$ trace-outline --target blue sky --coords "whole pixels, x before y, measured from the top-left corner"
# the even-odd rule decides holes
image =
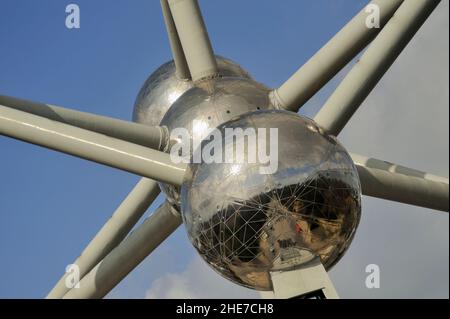
[[[130,120],[135,97],[148,75],[171,56],[158,0],[74,0],[81,8],[81,29],[72,31],[65,27],[65,7],[71,2],[60,0],[0,0],[0,9],[3,17],[0,22],[0,93],[63,106],[123,119]],[[112,213],[138,180],[137,176],[6,138],[0,136],[0,255],[0,298],[43,298],[60,277],[66,265],[73,261]],[[259,81],[275,88],[286,79],[363,7],[366,1],[330,0],[301,1],[295,0],[208,1],[202,0],[201,5],[215,52],[237,61]],[[112,292],[111,297],[144,297],[152,285],[169,274],[182,274],[195,258],[195,253],[187,240],[184,229],[180,228],[176,233],[134,272]],[[313,115],[337,82],[333,82],[304,108],[305,115]],[[440,162],[448,158],[448,147],[442,150],[436,163],[443,167],[432,170],[434,166],[416,167],[448,176],[448,167]],[[382,204],[377,201],[367,203],[374,210],[395,211],[399,204]],[[433,223],[444,225],[441,230],[448,237],[448,215],[436,219]],[[422,209],[411,208],[420,219],[427,218]],[[448,91],[437,91],[448,104]],[[443,258],[448,271],[448,246]],[[440,252],[446,244],[433,245]],[[352,145],[359,145],[357,141],[347,137]],[[448,57],[448,40],[443,45]],[[448,73],[442,68],[448,87]],[[422,164],[413,160],[402,164]],[[238,290],[244,295],[250,291]],[[448,21],[444,33],[448,33]],[[410,155],[404,159],[415,158]]]

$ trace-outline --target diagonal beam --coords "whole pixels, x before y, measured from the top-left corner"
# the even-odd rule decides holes
[[[160,0],[164,19],[168,35],[173,57],[176,69],[176,74],[179,79],[189,80],[191,77],[185,56],[183,50],[170,9],[168,2],[168,0]]]
[[[327,83],[346,65],[361,51],[362,51],[379,32],[380,28],[368,28],[366,24],[369,15],[366,11],[367,6],[357,15],[305,64],[284,83],[279,88],[272,91],[270,95],[272,102],[275,106],[296,112],[318,91]],[[380,27],[382,27],[392,16],[403,0],[374,0],[369,3],[378,7],[380,15]]]
[[[117,209],[112,216],[96,235],[83,251],[73,264],[77,265],[79,270],[79,278],[81,279],[90,271],[109,253],[122,241],[135,225],[158,195],[160,191],[158,183],[149,179],[142,178],[126,198]],[[67,275],[66,273],[57,283],[47,296],[48,299],[54,299],[61,298],[71,289],[66,285]]]
[[[167,203],[164,203],[147,219],[120,244],[114,249],[93,269],[81,280],[79,289],[71,289],[64,297],[64,299],[95,299],[102,298],[107,294],[136,267],[174,231],[182,222],[181,217],[176,213],[174,213]]]
[[[363,195],[414,205],[447,212],[449,211],[449,186],[448,179],[436,176],[415,170],[374,159],[370,159],[353,154],[352,156],[359,174]]]
[[[151,127],[144,125],[103,116],[88,113],[43,103],[29,101],[7,96],[0,95],[0,104],[14,109],[50,119],[56,121],[75,126],[84,129],[107,135],[118,139],[159,150],[164,150],[168,142],[168,135],[167,128],[161,127]]]
[[[102,164],[124,170],[141,176],[176,185],[181,185],[186,168],[185,164],[174,164],[168,154],[86,130],[13,109],[0,105],[0,134],[45,147]]]
[[[173,19],[182,45],[192,79],[195,82],[204,79],[214,77],[218,75],[218,69],[217,64],[205,25],[197,0],[168,0]]]
[[[350,153],[351,157],[355,163],[355,164],[370,168],[382,170],[393,173],[403,174],[408,176],[420,178],[431,181],[444,183],[449,185],[449,179],[444,177],[438,176],[428,173],[389,162],[373,158],[368,157],[353,153]]]
[[[347,75],[316,116],[314,120],[326,130],[329,134],[338,135],[355,112],[410,41],[439,3],[441,0],[423,0],[419,1],[405,1],[398,9],[393,18],[389,21],[358,62]]]

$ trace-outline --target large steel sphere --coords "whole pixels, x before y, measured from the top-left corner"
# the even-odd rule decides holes
[[[172,104],[185,92],[195,85],[190,81],[184,80],[177,78],[175,65],[173,60],[164,64],[159,68],[146,80],[137,97],[134,108],[133,117],[133,121],[143,124],[153,126],[159,125],[163,117]],[[250,75],[237,64],[230,60],[216,55],[220,75],[224,77],[237,77],[250,78]]]
[[[361,215],[361,189],[357,171],[350,156],[334,137],[328,135],[311,120],[286,111],[271,110],[251,113],[219,126],[218,130],[222,133],[223,155],[236,144],[225,137],[225,128],[278,128],[278,169],[270,174],[261,173],[260,168],[266,165],[259,163],[235,163],[190,164],[181,191],[182,215],[191,241],[205,261],[224,277],[241,285],[260,290],[272,290],[269,272],[293,269],[319,257],[326,269],[332,267],[343,255],[353,239]],[[270,144],[271,149],[275,149],[276,145]],[[244,152],[249,156],[247,147]]]
[[[203,82],[184,93],[172,106],[161,121],[161,125],[167,126],[170,132],[177,128],[186,128],[191,137],[205,134],[220,125],[240,115],[258,110],[264,110],[272,107],[268,95],[269,89],[263,85],[250,79],[242,78],[233,78],[230,77],[214,79],[209,81]],[[160,185],[168,201],[178,210],[180,203],[179,196],[179,188],[172,185],[160,183]]]

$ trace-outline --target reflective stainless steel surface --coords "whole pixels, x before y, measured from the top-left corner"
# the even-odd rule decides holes
[[[182,214],[191,242],[209,265],[226,278],[244,286],[260,290],[271,290],[269,271],[292,269],[311,261],[315,256],[319,256],[326,269],[330,269],[343,255],[353,239],[361,215],[361,189],[357,171],[350,156],[334,137],[326,135],[313,121],[289,112],[272,110],[250,113],[220,126],[219,130],[224,134],[225,128],[278,128],[278,169],[275,173],[267,175],[260,174],[259,168],[264,165],[257,163],[203,164],[190,164],[181,191]],[[223,137],[223,152],[234,146]]]
[[[164,64],[153,73],[145,82],[139,93],[135,103],[133,115],[133,121],[143,124],[154,126],[159,125],[163,117],[172,104],[185,92],[194,86],[193,82],[177,78],[175,65],[173,60]],[[237,77],[250,78],[250,75],[237,64],[230,60],[216,55],[216,57],[221,77]]]
[[[249,112],[271,108],[271,104],[268,96],[269,89],[263,85],[249,79],[241,78],[224,77],[203,82],[194,87],[181,96],[173,105],[161,121],[161,125],[167,126],[170,131],[177,128],[186,128],[191,136],[205,134],[220,125],[236,117]],[[161,184],[161,188],[170,203],[179,209],[179,188],[172,185]],[[195,128],[193,125],[195,119],[196,123]]]

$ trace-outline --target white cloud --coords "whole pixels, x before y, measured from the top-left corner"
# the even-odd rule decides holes
[[[236,285],[226,280],[216,273],[203,261],[196,255],[184,272],[178,273],[168,274],[154,281],[146,294],[146,298],[151,299],[162,299],[166,298],[175,299],[205,299],[228,298],[257,298],[258,294],[254,291]]]

